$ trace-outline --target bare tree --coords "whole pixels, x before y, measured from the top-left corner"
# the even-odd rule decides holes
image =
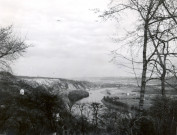
[[[137,25],[136,29],[132,32],[128,32],[128,36],[129,46],[133,47],[139,50],[141,49],[142,65],[141,84],[140,97],[139,108],[141,113],[143,110],[144,101],[145,89],[146,91],[147,74],[148,70],[153,71],[150,69],[148,69],[148,65],[155,54],[157,52],[153,49],[153,44],[151,40],[150,39],[149,31],[150,29],[154,24],[154,15],[155,17],[161,5],[163,0],[144,0],[146,1],[140,0],[142,1],[136,0],[128,0],[126,4],[126,2],[122,3],[114,4],[114,6],[110,8],[110,10],[105,12],[103,15],[104,16],[116,16],[116,14],[120,14],[122,11],[126,10],[135,11],[138,15],[138,21],[141,23]],[[135,62],[135,61],[130,59],[131,62]],[[131,35],[133,35],[131,39],[130,38]]]
[[[150,64],[154,66],[153,67],[152,73],[155,73],[156,75],[156,77],[154,78],[149,78],[149,80],[152,79],[159,79],[161,82],[161,90],[162,96],[166,96],[166,94],[165,89],[168,78],[174,76],[174,64],[171,60],[171,57],[175,57],[177,56],[177,52],[175,52],[175,48],[171,44],[170,39],[171,39],[173,38],[175,41],[177,37],[172,36],[171,38],[169,32],[165,32],[166,36],[165,35],[166,39],[165,41],[163,38],[162,39],[164,32],[165,31],[161,32],[158,29],[158,35],[156,34],[152,34],[150,31],[150,36],[153,42],[156,54],[151,60]],[[170,31],[169,28],[168,30],[164,30],[166,31]],[[160,35],[160,38],[157,36]],[[169,40],[169,36],[170,38]],[[168,37],[168,40],[167,38]]]
[[[10,27],[0,28],[0,63],[1,67],[0,65],[1,70],[9,69],[10,68],[9,63],[15,60],[24,53],[27,48],[29,47],[22,39],[15,36],[12,31],[12,26],[8,26]]]
[[[84,114],[84,110],[86,110],[86,106],[87,107],[85,103],[76,103],[75,106],[76,104],[76,108],[78,108],[80,112],[80,115],[83,116],[84,116],[83,112]]]
[[[99,116],[100,109],[103,107],[100,103],[94,102],[90,104],[92,105],[90,106],[92,111],[93,118],[92,123],[94,124],[95,128],[98,128]]]
[[[149,80],[154,79],[160,79],[161,83],[161,86],[162,96],[165,96],[166,94],[165,90],[166,84],[168,84],[167,80],[171,77],[176,76],[176,69],[174,64],[172,61],[172,59],[176,58],[177,54],[176,47],[176,41],[177,37],[176,32],[177,32],[176,17],[177,19],[176,13],[177,15],[176,8],[176,3],[173,1],[164,1],[166,0],[162,1],[162,5],[154,16],[153,18],[153,22],[151,22],[152,26],[148,28],[149,36],[154,47],[153,49],[154,49],[155,54],[151,60],[150,64],[153,66],[152,74],[155,73],[157,77],[153,78],[149,78]]]

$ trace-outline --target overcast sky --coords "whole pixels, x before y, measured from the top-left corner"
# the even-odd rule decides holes
[[[0,15],[1,17],[0,22],[1,26],[7,26],[13,24],[16,34],[26,39],[27,43],[32,44],[34,47],[29,48],[24,56],[20,58],[12,64],[13,72],[18,75],[37,76],[42,76],[66,78],[83,77],[95,77],[118,76],[129,76],[123,67],[114,64],[109,62],[111,59],[110,51],[116,49],[117,44],[113,42],[110,37],[118,30],[116,26],[118,24],[113,21],[102,21],[91,9],[98,8],[102,10],[106,9],[109,2],[109,0],[0,0]],[[121,32],[117,33],[121,35]]]

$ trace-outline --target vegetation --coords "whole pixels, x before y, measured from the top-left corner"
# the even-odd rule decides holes
[[[177,119],[177,100],[165,97],[157,97],[153,100],[153,104],[152,106],[149,110],[149,115],[153,118],[153,122],[156,130],[155,131],[156,134],[165,135],[172,135],[176,133]]]
[[[161,95],[166,96],[166,88],[168,77],[176,76],[176,71],[175,62],[172,61],[172,57],[176,58],[177,54],[175,44],[177,38],[176,35],[176,23],[177,25],[176,16],[176,1],[164,0],[130,0],[119,2],[121,1],[112,0],[109,6],[110,8],[101,15],[103,17],[108,19],[111,17],[116,19],[124,15],[125,12],[130,11],[137,15],[137,22],[131,30],[128,30],[123,39],[119,40],[124,46],[118,48],[123,48],[129,51],[131,53],[128,55],[122,54],[120,49],[117,49],[113,52],[115,56],[114,58],[120,57],[125,59],[129,65],[124,66],[130,68],[130,64],[132,65],[132,69],[134,74],[137,79],[137,71],[141,70],[142,74],[140,74],[141,78],[141,82],[140,99],[139,103],[140,115],[143,110],[144,102],[144,97],[146,89],[146,83],[150,80],[156,79],[161,81]],[[119,64],[124,65],[124,62]]]
[[[105,126],[106,130],[107,133],[115,135],[125,135],[123,134],[130,135],[150,135],[148,134],[155,135],[175,135],[176,133],[177,119],[177,100],[161,96],[156,96],[153,100],[152,106],[146,111],[144,111],[142,116],[140,118],[139,115],[130,116],[129,114],[124,113],[120,111],[117,111],[113,109],[105,109],[104,112],[101,117],[102,118],[103,126]]]
[[[86,109],[85,104],[78,104],[75,108],[80,110],[80,115],[72,113],[71,109],[75,102],[85,97],[90,96],[88,92],[81,90],[76,90],[68,92],[69,106],[69,111],[64,100],[61,98],[60,93],[52,93],[53,88],[40,85],[33,87],[23,81],[19,80],[14,76],[7,72],[1,72],[0,75],[0,131],[4,132],[12,132],[19,135],[33,134],[36,135],[41,134],[45,135],[56,132],[61,135],[65,130],[71,134],[86,134],[90,133],[94,134],[125,135],[174,135],[177,133],[176,129],[177,125],[177,100],[171,97],[167,97],[166,86],[172,87],[167,81],[170,77],[177,79],[175,63],[171,62],[171,57],[175,58],[177,56],[176,47],[173,45],[177,38],[176,34],[177,30],[177,18],[176,1],[164,0],[127,0],[126,2],[117,4],[116,0],[112,0],[113,6],[103,14],[103,17],[111,16],[115,17],[126,10],[136,12],[138,16],[138,24],[133,31],[128,31],[128,33],[123,41],[127,43],[131,54],[131,58],[126,57],[116,51],[114,53],[118,56],[120,56],[131,62],[135,76],[136,77],[136,68],[134,64],[141,64],[142,68],[140,92],[139,105],[139,110],[132,113],[129,109],[129,105],[123,103],[116,99],[108,97],[104,97],[104,101],[125,109],[127,111],[119,111],[109,108],[105,108],[99,103],[94,102],[88,105],[90,110]],[[13,35],[12,31],[12,27],[0,28],[0,67],[2,71],[10,69],[9,63],[17,59],[28,47],[23,40]],[[161,83],[161,96],[155,97],[150,108],[144,111],[144,101],[147,88],[147,82],[154,79],[159,79]],[[73,86],[78,89],[87,87],[84,86],[92,87],[86,82],[79,83],[74,81]],[[69,88],[69,85],[65,84],[60,86],[61,89]],[[20,94],[19,90],[23,88],[25,90],[25,94]],[[139,54],[141,57],[140,61],[135,61]],[[101,87],[110,87],[110,84],[105,84]],[[89,118],[87,114],[91,113]]]
[[[79,100],[81,99],[89,96],[89,93],[87,91],[81,90],[74,90],[70,92],[69,91],[68,97],[71,102],[74,103]]]
[[[61,116],[65,110],[64,104],[62,102],[61,98],[57,97],[57,96],[50,93],[45,89],[44,88],[39,86],[32,91],[24,93],[26,94],[24,95],[20,95],[19,91],[18,93],[16,92],[12,94],[12,92],[6,92],[7,97],[2,100],[1,101],[1,105],[3,105],[4,106],[0,108],[1,112],[0,119],[0,126],[1,130],[6,131],[12,130],[18,134],[20,134],[19,135],[28,133],[33,134],[43,134],[47,132],[51,131],[55,129],[55,115],[53,114],[60,113]],[[1,94],[5,93],[1,91]]]
[[[82,116],[76,116],[72,114],[68,111],[67,107],[63,100],[60,96],[53,94],[48,90],[49,88],[44,87],[39,85],[39,86],[34,88],[29,85],[23,81],[18,81],[14,79],[13,75],[9,74],[10,76],[6,78],[13,77],[6,82],[5,87],[1,87],[0,94],[3,98],[0,99],[0,106],[1,104],[0,111],[0,132],[13,132],[13,134],[23,135],[30,134],[37,134],[35,135],[44,134],[49,134],[55,132],[61,133],[65,130],[72,132],[74,132],[77,126],[77,132],[86,132],[87,130],[91,130],[91,124],[89,124],[86,117]],[[22,87],[25,91],[25,95],[20,95],[20,90]],[[1,86],[3,86],[4,81],[0,81]],[[56,115],[59,114],[59,116]]]
[[[13,26],[8,26],[10,27],[0,28],[0,67],[1,71],[8,70],[10,69],[10,64],[9,66],[10,62],[11,62],[15,60],[25,52],[25,50],[30,46],[28,45],[20,38],[13,34],[12,27]]]
[[[143,135],[175,135],[176,131],[175,131],[177,124],[177,100],[175,99],[164,97],[159,96],[154,98],[152,104],[151,108],[144,112],[142,116],[135,115],[116,110],[115,109],[105,108],[99,103],[85,104],[77,104],[76,109],[79,110],[81,115],[74,114],[68,110],[66,105],[60,96],[51,93],[49,88],[44,87],[39,85],[39,86],[34,88],[29,85],[23,81],[16,79],[12,74],[4,72],[0,82],[1,89],[0,92],[1,97],[0,102],[0,131],[12,132],[19,135],[32,134],[49,134],[55,132],[61,134],[65,131],[70,133],[100,135],[98,134],[113,135]],[[108,102],[110,102],[119,106],[126,107],[129,105],[120,102],[114,101],[112,98],[106,97],[104,99]],[[22,88],[26,90],[24,95],[20,95],[19,90]],[[60,114],[58,118],[56,114]]]
[[[116,107],[124,108],[122,109],[128,111],[129,107],[127,104],[119,101],[119,98],[114,97],[110,97],[108,96],[103,98],[104,101],[112,104],[118,106]]]
[[[123,48],[129,50],[130,54],[128,55],[121,54],[119,49],[113,51],[115,61],[117,57],[123,58],[131,64],[134,75],[135,73],[135,78],[137,78],[137,71],[141,70],[142,73],[140,74],[141,78],[140,93],[138,114],[135,118],[114,119],[119,124],[116,125],[117,129],[113,128],[117,133],[118,134],[140,135],[144,134],[161,135],[175,135],[177,131],[176,131],[176,115],[175,117],[176,109],[176,99],[169,98],[167,96],[167,87],[172,87],[173,89],[177,89],[167,81],[171,78],[176,78],[176,64],[173,60],[177,55],[176,48],[175,44],[176,44],[177,35],[176,23],[177,25],[176,6],[176,1],[164,0],[144,0],[146,1],[136,0],[121,1],[112,0],[109,6],[110,6],[109,10],[104,12],[102,17],[107,18],[116,18],[122,16],[127,11],[134,12],[137,16],[137,25],[134,25],[133,30],[128,31],[124,38],[119,41],[123,43]],[[147,82],[151,80],[160,80],[161,93],[161,97],[156,97],[153,101],[151,108],[145,112],[144,107],[144,98],[146,93],[147,87]],[[126,125],[123,125],[124,119],[126,119]],[[139,68],[140,63],[143,68]],[[123,133],[120,132],[122,128],[123,128]],[[119,64],[124,65],[124,62]],[[124,126],[122,127],[120,125],[120,124]],[[109,101],[113,103],[113,101]]]

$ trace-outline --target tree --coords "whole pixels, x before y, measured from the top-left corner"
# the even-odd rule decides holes
[[[146,89],[146,85],[147,81],[154,79],[157,79],[153,76],[155,71],[159,74],[162,84],[162,94],[164,93],[165,83],[164,85],[167,68],[166,63],[167,59],[168,60],[166,54],[162,56],[163,51],[168,51],[168,43],[175,38],[177,38],[173,35],[167,39],[167,35],[171,34],[172,35],[169,27],[173,28],[173,34],[174,34],[175,26],[173,22],[170,26],[168,26],[168,29],[164,28],[160,33],[158,28],[171,24],[169,23],[165,23],[171,20],[176,23],[175,16],[176,18],[174,11],[176,11],[174,6],[169,6],[168,3],[174,3],[169,1],[167,2],[164,0],[129,0],[124,2],[120,2],[115,0],[112,0],[112,7],[101,16],[105,17],[110,16],[114,17],[126,10],[130,11],[134,11],[136,12],[138,16],[137,20],[138,24],[133,31],[128,31],[126,37],[123,41],[127,40],[126,43],[128,43],[128,47],[134,49],[133,51],[135,52],[135,48],[139,53],[140,51],[140,56],[142,57],[142,61],[135,61],[131,53],[132,58],[127,58],[126,56],[120,55],[118,56],[120,56],[131,62],[133,66],[133,70],[135,69],[134,64],[135,63],[142,64],[142,67],[141,82],[140,96],[139,109],[141,113],[143,110],[144,101],[144,97]],[[174,9],[169,11],[171,7]],[[162,69],[162,73],[158,71]],[[166,39],[165,42],[166,42],[164,45],[164,39]],[[169,57],[170,54],[167,53]],[[161,12],[164,11],[166,12]]]
[[[98,128],[99,120],[99,113],[102,107],[103,107],[100,103],[94,102],[93,103],[92,102],[90,106],[91,108],[93,117],[92,122],[94,126],[95,130],[96,129]]]
[[[149,78],[152,79],[159,79],[161,82],[161,92],[162,96],[166,96],[165,88],[168,83],[167,81],[170,77],[175,76],[174,70],[175,68],[174,63],[171,61],[172,57],[176,57],[177,55],[176,51],[175,50],[176,47],[172,45],[172,42],[177,39],[174,32],[173,31],[177,28],[174,28],[174,25],[170,25],[172,24],[166,22],[162,25],[163,22],[159,22],[159,26],[157,26],[156,31],[155,33],[149,32],[150,33],[150,37],[154,45],[155,50],[155,54],[153,58],[150,63],[153,67],[152,74],[156,74],[155,78]],[[159,28],[163,26],[163,29],[161,28],[162,29]],[[166,28],[165,26],[166,24]],[[169,19],[168,20],[169,22]]]
[[[153,46],[152,50],[153,54],[151,58],[148,62],[149,62],[149,66],[152,67],[150,71],[151,73],[149,74],[151,74],[148,80],[147,81],[154,79],[159,79],[161,82],[161,91],[163,96],[167,95],[166,94],[165,91],[165,87],[167,83],[167,79],[172,76],[175,76],[175,68],[174,63],[170,60],[172,60],[172,57],[177,57],[176,48],[174,44],[177,38],[176,33],[176,14],[176,10],[173,2],[163,0],[159,6],[150,23],[150,25],[148,28],[148,34],[149,40]],[[173,14],[169,13],[169,9],[173,11]],[[164,3],[166,3],[165,7]]]
[[[3,70],[10,69],[9,62],[11,62],[17,59],[18,57],[22,55],[29,46],[21,39],[15,36],[12,31],[12,26],[11,26],[4,28],[0,28],[0,63],[1,67],[0,65],[1,70]]]

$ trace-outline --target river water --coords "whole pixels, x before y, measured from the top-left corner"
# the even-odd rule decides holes
[[[104,96],[120,96],[118,97],[125,96],[128,92],[129,94],[134,92],[131,91],[133,90],[127,87],[126,88],[122,87],[123,88],[100,88],[92,90],[87,91],[89,92],[89,97],[85,98],[82,99],[77,102],[78,103],[91,103],[93,102],[102,103],[101,100],[102,100]]]

